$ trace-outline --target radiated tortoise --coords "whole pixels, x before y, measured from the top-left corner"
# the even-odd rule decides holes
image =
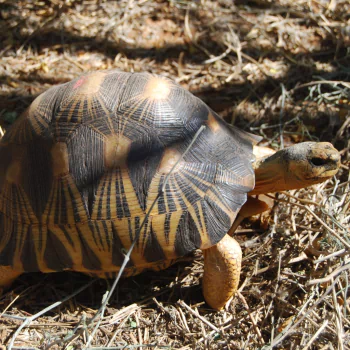
[[[236,241],[227,234],[237,215],[256,183],[255,192],[261,193],[305,186],[322,181],[335,173],[339,165],[339,154],[330,144],[308,144],[254,163],[253,147],[256,137],[227,124],[203,102],[167,78],[144,73],[127,73],[116,71],[100,71],[82,76],[68,83],[51,88],[39,96],[7,132],[0,143],[0,287],[6,287],[22,273],[36,271],[48,272],[73,270],[101,277],[113,277],[123,263],[124,253],[136,238],[136,243],[125,271],[126,275],[134,275],[146,269],[163,269],[187,253],[198,248],[204,250],[205,268],[203,283],[205,298],[212,307],[220,309],[236,290],[240,273],[241,250]],[[299,175],[311,169],[323,172],[307,179]]]

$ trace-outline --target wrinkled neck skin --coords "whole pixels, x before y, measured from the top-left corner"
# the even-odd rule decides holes
[[[253,167],[255,172],[255,188],[250,193],[250,195],[266,193],[275,192],[281,191],[286,189],[286,181],[285,176],[287,172],[282,168],[288,166],[284,163],[280,153],[279,152],[271,156],[267,156],[257,160],[253,163]]]

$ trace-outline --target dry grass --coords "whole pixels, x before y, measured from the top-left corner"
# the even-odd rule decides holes
[[[122,280],[112,297],[91,343],[94,348],[135,349],[350,349],[349,260],[350,194],[349,190],[350,88],[349,83],[350,5],[347,0],[318,0],[236,1],[234,6],[229,0],[207,1],[158,1],[136,0],[120,1],[0,0],[0,133],[7,128],[37,95],[52,85],[67,81],[88,70],[117,68],[128,71],[150,71],[171,77],[200,97],[230,122],[264,136],[264,143],[276,148],[304,140],[325,140],[333,142],[343,155],[343,166],[335,179],[309,189],[279,194],[267,222],[246,221],[236,235],[243,248],[244,260],[240,291],[221,312],[213,312],[203,301],[200,284],[203,267],[201,252],[196,252],[165,271],[148,273]],[[99,279],[82,292],[34,320],[20,331],[14,342],[16,347],[47,349],[86,349],[93,328],[87,326],[100,305],[108,283]],[[29,274],[22,277],[0,300],[1,311],[16,318],[1,316],[0,321],[0,345],[8,345],[23,319],[66,297],[91,281],[87,277],[71,273],[50,274]]]

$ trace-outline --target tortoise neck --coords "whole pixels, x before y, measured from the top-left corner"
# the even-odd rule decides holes
[[[287,164],[283,160],[282,154],[279,151],[271,156],[267,156],[257,160],[253,164],[254,169],[255,173],[255,188],[250,193],[251,195],[282,191],[288,189],[285,177]]]

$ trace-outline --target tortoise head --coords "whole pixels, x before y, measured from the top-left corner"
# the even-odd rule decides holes
[[[340,166],[340,154],[329,142],[304,142],[285,149],[281,150],[270,156],[265,157],[256,161],[255,166],[256,186],[252,193],[255,194],[273,192],[306,187],[314,184],[323,182],[336,174]]]
[[[340,156],[337,150],[330,143],[326,142],[314,143],[316,142],[305,142],[286,149],[285,161],[289,167],[289,172],[293,173],[295,177],[305,185],[305,187],[309,184],[319,183],[335,175],[339,169],[340,163]]]

